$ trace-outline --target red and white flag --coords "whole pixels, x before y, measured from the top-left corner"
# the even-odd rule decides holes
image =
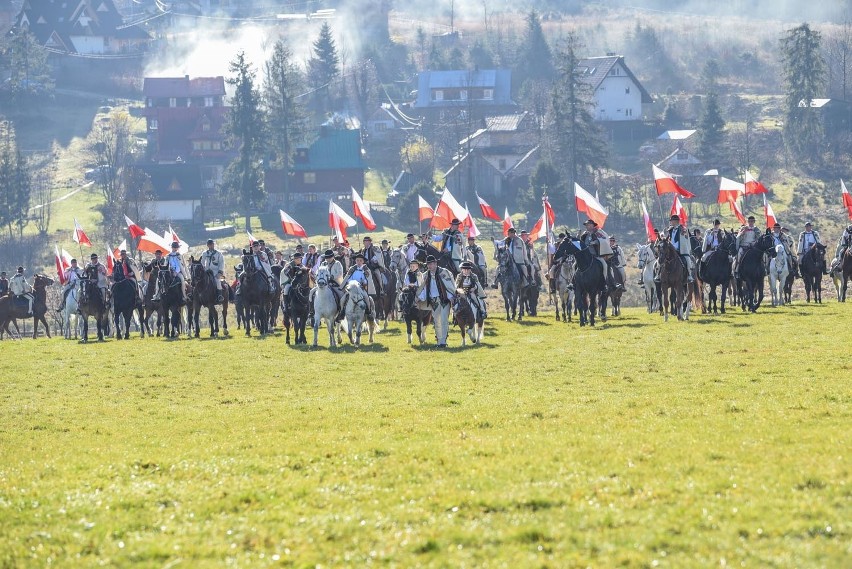
[[[419,221],[422,222],[428,219],[431,219],[434,215],[434,211],[430,205],[426,201],[422,196],[418,195],[419,205]]]
[[[249,245],[251,246],[257,240],[250,231],[246,231],[246,233],[249,239]]]
[[[682,187],[677,183],[672,175],[664,171],[655,165],[652,164],[652,168],[655,181],[656,190],[658,195],[662,195],[668,193],[675,193],[685,198],[692,198],[696,196]]]
[[[120,259],[120,253],[122,250],[127,251],[127,241],[125,238],[117,248],[113,250],[113,256],[116,260]]]
[[[763,197],[764,203],[764,209],[766,224],[766,228],[772,228],[778,221],[771,206],[764,195]]]
[[[115,261],[114,252],[108,244],[106,248],[107,253],[106,258],[106,267],[107,275],[112,275],[114,269]]]
[[[153,254],[158,250],[165,254],[167,254],[170,250],[170,242],[152,230],[146,227],[136,247],[137,250],[147,252]]]
[[[55,246],[55,265],[59,281],[62,285],[66,284],[65,272],[70,265],[70,259],[66,260],[59,252],[58,246]]]
[[[467,207],[467,204],[465,204],[466,216],[464,219],[464,225],[468,230],[468,236],[473,237],[478,237],[481,233],[478,229]]]
[[[504,237],[508,236],[509,229],[514,228],[514,224],[512,219],[508,211],[507,206],[505,210],[505,215],[503,219],[502,225],[503,233]]]
[[[575,182],[575,202],[577,210],[580,212],[586,213],[588,217],[597,223],[599,227],[603,227],[608,215],[607,209],[602,206],[597,199]]]
[[[745,178],[744,191],[745,195],[749,195],[764,194],[768,193],[767,188],[760,182],[755,179],[748,170],[745,171],[744,180]]]
[[[497,221],[501,221],[500,217],[494,209],[483,199],[476,192],[476,196],[479,203],[480,208],[484,218],[493,220]]]
[[[530,231],[530,240],[535,241],[542,237],[546,236],[547,232],[547,218],[546,213],[543,212],[540,218],[535,223]]]
[[[688,223],[688,215],[686,211],[683,207],[681,203],[678,195],[675,194],[671,210],[671,215],[677,215],[680,220],[680,224],[686,227]]]
[[[329,225],[337,237],[340,242],[342,242],[347,239],[346,228],[354,226],[358,223],[341,208],[331,200],[329,202]]]
[[[849,219],[852,220],[852,197],[849,193],[842,179],[839,181],[841,182],[842,198],[843,204],[847,211]]]
[[[145,233],[144,229],[136,224],[125,214],[124,216],[127,226],[132,238],[142,237]]]
[[[643,220],[646,231],[647,236],[649,241],[655,242],[657,238],[654,227],[645,205],[642,201],[642,206]]]
[[[352,189],[352,195],[353,209],[355,217],[361,219],[366,229],[371,231],[376,229],[376,224],[373,219],[370,212],[369,205],[363,201],[361,197],[357,192],[353,186]]]
[[[744,225],[748,222],[747,221],[743,213],[739,207],[737,201],[729,201],[728,203],[732,212],[733,212],[740,223]]]
[[[90,247],[93,245],[78,222],[74,217],[74,223],[75,227],[73,237],[73,241],[81,245],[86,245]]]
[[[286,235],[290,235],[298,237],[307,238],[307,235],[304,228],[297,221],[282,210],[279,210],[282,227],[283,230]]]
[[[548,223],[551,228],[555,225],[555,212],[549,202],[549,198],[545,197],[543,199],[543,204],[545,215],[546,213]]]
[[[732,201],[738,200],[742,195],[746,194],[746,186],[743,184],[721,176],[717,204],[723,204]]]
[[[466,211],[452,195],[449,190],[445,188],[435,210],[435,215],[443,218],[449,222],[453,219],[464,220]]]
[[[185,242],[179,238],[178,234],[174,230],[169,224],[169,232],[172,242],[177,241],[179,244],[179,254],[186,254],[189,250],[189,245]],[[165,237],[168,239],[168,236]]]
[[[451,225],[450,220],[451,222],[452,217],[448,218],[443,217],[439,211],[441,203],[440,199],[433,211],[433,215],[430,221],[429,227],[432,229],[436,229],[440,231],[446,229],[448,229]]]

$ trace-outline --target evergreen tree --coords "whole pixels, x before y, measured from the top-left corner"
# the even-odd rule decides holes
[[[304,135],[304,119],[302,107],[297,97],[304,89],[301,75],[293,60],[292,53],[284,41],[278,40],[273,48],[273,52],[264,69],[263,100],[268,135],[267,140],[267,153],[273,165],[288,170],[292,163],[293,148]],[[284,176],[285,184],[284,193],[285,199],[289,199],[288,176]]]
[[[469,66],[470,69],[490,69],[494,67],[494,60],[491,52],[485,44],[478,38],[471,47],[468,54]]]
[[[821,37],[819,32],[811,29],[806,22],[797,27],[789,30],[781,41],[785,94],[785,107],[784,138],[788,149],[797,157],[818,159],[823,134],[819,116],[810,106],[812,100],[824,95],[825,77],[825,65],[820,49]]]
[[[255,72],[250,63],[246,61],[244,52],[240,51],[229,65],[229,70],[233,75],[226,80],[234,89],[234,94],[231,100],[231,110],[228,118],[227,129],[233,143],[239,147],[239,154],[226,170],[224,178],[224,185],[229,194],[236,196],[245,214],[245,231],[251,231],[250,219],[251,209],[259,206],[263,203],[264,195],[262,180],[261,161],[264,137],[263,117],[260,111],[260,95],[255,85]]]
[[[527,80],[540,81],[551,81],[554,72],[553,61],[551,50],[544,35],[539,14],[533,9],[527,14],[525,33],[518,52],[517,63],[514,71],[515,77],[513,83],[520,88]]]
[[[715,167],[723,165],[725,161],[725,121],[722,115],[716,91],[711,91],[706,95],[698,127],[699,135],[698,152],[705,164]]]
[[[561,178],[559,172],[549,160],[542,160],[536,166],[529,180],[530,186],[523,191],[519,191],[517,198],[517,207],[523,211],[533,211],[540,207],[544,195],[552,196],[557,195],[561,196],[566,194],[561,186]]]
[[[313,44],[313,55],[308,61],[307,71],[310,87],[315,90],[314,101],[318,111],[325,111],[329,109],[331,104],[331,82],[340,75],[340,59],[330,25],[326,21],[322,26],[317,40]]]
[[[38,43],[32,34],[25,30],[17,30],[10,32],[0,46],[0,74],[8,77],[7,89],[12,103],[25,105],[35,100],[40,96],[48,96],[52,95],[54,88],[50,67],[47,60],[47,52]]]
[[[15,154],[15,158],[13,174],[13,184],[12,209],[11,214],[14,223],[17,227],[19,237],[21,237],[25,226],[29,223],[29,216],[28,214],[32,189],[32,180],[27,162],[22,153],[18,150]]]

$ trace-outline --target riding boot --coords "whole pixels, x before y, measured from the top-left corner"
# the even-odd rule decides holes
[[[344,295],[341,299],[340,304],[340,308],[336,317],[335,321],[340,322],[344,319],[345,315],[345,308],[349,298],[348,293],[344,293]]]

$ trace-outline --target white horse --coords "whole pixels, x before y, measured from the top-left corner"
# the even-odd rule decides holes
[[[560,320],[560,309],[562,321],[567,322],[572,321],[572,316],[574,308],[574,290],[572,284],[576,267],[574,257],[570,256],[561,263],[555,276],[556,280],[556,319]]]
[[[78,307],[77,296],[78,288],[75,284],[68,293],[62,315],[62,326],[65,339],[71,339],[72,328],[74,339],[77,339],[81,323],[77,313]]]
[[[643,287],[648,313],[654,313],[658,301],[656,293],[656,288],[654,280],[654,274],[657,264],[657,260],[652,244],[636,244],[638,256],[638,267],[641,272],[643,280]]]
[[[314,291],[313,301],[314,317],[314,337],[313,346],[317,348],[318,342],[318,333],[321,322],[324,322],[329,333],[330,341],[330,348],[336,347],[341,341],[340,327],[336,320],[338,312],[337,302],[333,290],[328,286],[332,278],[328,269],[324,265],[318,269],[315,280],[316,284]]]
[[[780,244],[775,247],[776,252],[776,256],[769,261],[769,282],[772,299],[772,307],[784,305],[784,285],[789,275],[788,258],[784,246]]]
[[[366,323],[369,336],[369,342],[372,343],[377,325],[374,317],[366,318],[366,312],[369,306],[371,314],[375,315],[375,308],[372,300],[367,293],[358,282],[353,280],[348,282],[345,287],[348,294],[348,299],[344,310],[345,316],[345,327],[350,342],[357,346],[360,345],[362,330],[363,325]],[[356,335],[353,341],[353,331]]]

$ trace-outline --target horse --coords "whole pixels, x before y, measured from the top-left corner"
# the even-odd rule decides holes
[[[672,309],[676,306],[678,320],[688,320],[690,306],[688,304],[684,309],[684,302],[688,278],[687,269],[679,253],[667,238],[666,238],[659,241],[659,274],[661,303],[660,313],[667,322],[670,312],[670,291],[674,293],[675,301]]]
[[[428,243],[417,243],[418,252],[415,257],[425,262],[426,257],[431,255],[437,260],[438,266],[446,269],[450,271],[455,279],[459,271],[450,255],[449,251],[440,251],[435,247]]]
[[[125,331],[124,335],[124,339],[129,339],[130,326],[133,318],[133,312],[137,308],[138,292],[135,280],[125,276],[122,263],[117,263],[113,270],[113,284],[111,288],[111,295],[114,315],[115,337],[118,340],[122,339],[121,328],[121,319],[124,318]],[[144,327],[141,334],[144,338]]]
[[[283,322],[286,333],[286,344],[290,345],[290,329],[294,327],[294,340],[296,344],[308,344],[305,333],[309,311],[310,279],[310,272],[297,272],[291,281],[287,304],[282,303]]]
[[[355,281],[350,281],[346,284],[345,289],[348,294],[348,299],[344,309],[347,334],[351,343],[360,347],[362,330],[365,320],[369,336],[369,342],[372,343],[375,330],[377,326],[374,317],[366,318],[366,312],[372,301],[366,291],[364,291],[359,283]],[[353,341],[353,331],[356,335]]]
[[[774,239],[768,229],[759,239],[743,253],[739,264],[740,302],[743,311],[750,310],[753,314],[758,309],[763,299],[764,267],[763,255],[767,254],[770,258],[775,256],[775,248]]]
[[[511,321],[515,319],[522,320],[524,311],[524,304],[519,302],[522,285],[522,279],[506,248],[502,248],[498,250],[498,269],[495,278],[495,282],[499,283],[503,299],[506,312],[506,320]]]
[[[811,301],[811,293],[813,293],[814,303],[821,303],[821,282],[823,274],[825,271],[825,260],[826,246],[821,244],[817,243],[804,254],[800,266],[800,270],[805,286],[807,303]]]
[[[270,291],[269,282],[266,275],[261,268],[256,266],[254,257],[250,252],[243,250],[242,264],[244,271],[240,278],[240,293],[242,297],[243,309],[245,318],[244,323],[246,336],[251,336],[251,326],[253,319],[261,336],[266,334],[270,331],[269,320],[270,302],[276,295],[280,287],[276,286],[274,291]]]
[[[784,305],[784,286],[790,271],[788,267],[788,257],[783,243],[775,246],[776,256],[769,261],[769,283],[773,307]]]
[[[46,302],[47,294],[46,287],[54,283],[53,279],[41,274],[35,274],[31,293],[33,297],[32,314],[28,314],[28,301],[24,299],[18,299],[11,295],[4,296],[0,301],[0,329],[12,336],[9,326],[11,322],[17,328],[16,319],[33,318],[33,339],[37,338],[39,327],[39,323],[43,323],[47,337],[50,338],[50,329],[46,319],[47,307]]]
[[[470,293],[461,293],[456,297],[453,308],[453,316],[455,324],[459,326],[462,338],[462,347],[466,346],[466,340],[468,335],[474,344],[480,344],[484,328],[484,320],[482,314],[470,297]]]
[[[168,269],[160,269],[158,272],[161,313],[164,317],[163,319],[164,327],[164,336],[168,338],[178,338],[182,322],[181,308],[184,306],[182,286],[180,278]]]
[[[267,308],[267,312],[269,319],[269,331],[275,331],[279,308],[282,308],[282,298],[283,288],[280,282],[281,277],[284,267],[276,264],[271,266],[271,270],[273,277],[273,281],[274,289],[271,294]],[[284,318],[283,313],[281,318]]]
[[[384,294],[377,298],[378,303],[381,304],[380,319],[383,323],[382,329],[386,331],[388,324],[388,320],[396,318],[396,299],[397,283],[398,283],[396,270],[386,270],[387,280],[384,286]]]
[[[570,236],[560,244],[555,255],[555,259],[565,259],[568,255],[573,256],[576,262],[576,269],[573,281],[576,307],[579,313],[579,319],[581,328],[587,324],[594,326],[599,302],[604,306],[604,314],[607,297],[603,292],[606,287],[606,273],[598,259],[589,248],[578,248],[574,243],[574,239]]]
[[[709,254],[707,259],[698,263],[697,275],[703,286],[707,286],[709,290],[707,312],[712,311],[714,315],[726,312],[725,305],[728,287],[732,274],[732,269],[730,259],[735,247],[735,237],[733,233],[723,230],[718,248]],[[719,304],[720,300],[716,290],[718,286],[721,290],[721,308]]]
[[[313,304],[314,312],[314,320],[313,324],[314,336],[313,347],[317,347],[320,322],[324,323],[329,333],[330,343],[330,348],[334,348],[341,342],[340,325],[335,321],[339,311],[338,300],[330,285],[332,277],[327,267],[323,266],[318,269],[315,279],[316,285],[314,292]]]
[[[199,318],[202,305],[208,309],[208,321],[211,339],[219,336],[219,321],[217,308],[219,292],[216,281],[218,277],[209,270],[205,270],[200,261],[195,260],[194,256],[190,256],[190,271],[192,304],[190,324],[190,329],[194,329],[194,335],[197,339],[200,335],[200,327]],[[228,335],[227,321],[228,299],[229,288],[225,284],[221,290],[222,303],[223,334]]]
[[[161,300],[154,300],[153,297],[159,275],[160,267],[152,261],[143,294],[141,324],[143,328],[148,328],[148,335],[153,335],[150,323],[150,318],[155,314],[157,319],[156,328],[156,336],[160,337],[161,333],[163,316]]]
[[[65,300],[65,304],[62,313],[62,328],[65,339],[71,339],[72,328],[75,340],[78,335],[78,330],[80,326],[78,315],[78,305],[79,283],[75,283],[68,292]]]
[[[78,300],[78,306],[83,319],[82,342],[88,342],[88,320],[89,316],[94,316],[97,330],[97,336],[99,341],[103,341],[108,317],[108,305],[103,298],[100,290],[98,287],[98,273],[96,267],[90,267],[84,272],[84,277],[80,279],[81,283],[81,294]]]
[[[430,310],[425,310],[418,308],[416,301],[416,285],[410,285],[403,288],[399,294],[399,298],[400,312],[406,325],[408,345],[412,343],[412,323],[416,323],[416,333],[421,345],[425,343],[425,329],[431,321],[432,314]]]
[[[608,293],[612,311],[611,316],[620,316],[621,312],[621,299],[625,290],[626,282],[622,283],[623,287],[616,287],[615,279],[613,279],[610,284]],[[601,308],[601,317],[604,321],[606,318],[606,312],[604,307]],[[614,274],[618,270],[614,265],[610,265]]]
[[[838,299],[839,302],[845,302],[848,284],[852,276],[852,248],[850,248],[845,251],[840,264],[838,273],[841,273],[841,284]]]
[[[657,293],[654,278],[654,274],[657,263],[654,244],[636,244],[638,259],[638,267],[641,272],[643,281],[643,288],[648,314],[653,313],[656,308]]]
[[[558,269],[555,276],[556,282],[555,308],[556,320],[560,320],[560,312],[562,321],[567,322],[571,322],[574,308],[574,289],[572,283],[576,268],[576,263],[573,257],[569,257],[558,264]]]

